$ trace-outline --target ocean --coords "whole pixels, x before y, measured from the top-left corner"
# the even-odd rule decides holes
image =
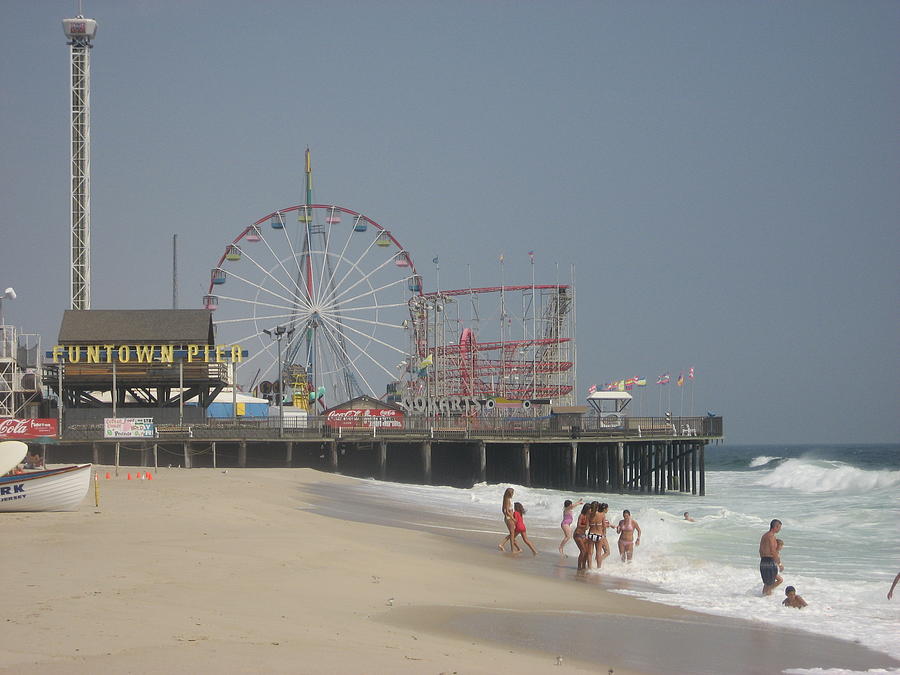
[[[641,590],[615,591],[696,611],[800,629],[854,641],[900,659],[900,583],[891,602],[885,598],[895,575],[900,571],[900,444],[883,445],[707,446],[707,495],[625,495],[572,492],[515,486],[515,500],[525,504],[529,536],[543,555],[558,557],[557,548],[562,535],[559,525],[564,499],[609,502],[611,522],[617,523],[624,508],[630,510],[644,534],[631,564],[621,563],[616,554],[616,534],[611,537],[612,554],[605,562],[601,574],[648,583],[635,585]],[[473,528],[483,531],[485,519],[495,521],[498,540],[503,535],[499,512],[504,485],[479,484],[470,489],[370,482],[367,490],[383,494],[384,499],[412,504],[428,511],[473,518]],[[769,597],[762,597],[758,565],[758,542],[774,517],[784,522],[779,536],[785,543],[782,555],[784,584]],[[809,605],[801,610],[782,607],[784,586],[793,585]],[[576,548],[570,541],[566,563],[575,568]],[[687,510],[695,522],[683,520]]]

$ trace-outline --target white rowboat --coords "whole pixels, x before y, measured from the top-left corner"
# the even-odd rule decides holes
[[[0,511],[18,512],[29,511],[75,511],[84,498],[90,485],[92,464],[72,466],[28,472],[16,475],[0,477]]]

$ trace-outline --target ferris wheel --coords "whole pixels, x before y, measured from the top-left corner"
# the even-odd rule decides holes
[[[365,394],[378,398],[385,394],[385,382],[400,380],[406,366],[408,336],[409,300],[422,292],[422,280],[409,253],[391,233],[363,214],[335,205],[303,204],[271,212],[247,227],[228,245],[211,273],[208,293],[203,299],[204,308],[215,310],[216,342],[247,345],[252,353],[239,367],[241,384],[249,385],[282,377],[285,390],[292,385],[287,373],[300,374],[312,400],[318,399],[322,408]]]

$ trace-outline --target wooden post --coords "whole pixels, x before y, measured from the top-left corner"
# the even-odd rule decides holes
[[[188,469],[192,468],[191,453],[191,443],[188,441],[184,441],[183,446],[184,468]]]
[[[247,444],[246,440],[241,440],[239,444],[238,453],[238,466],[241,468],[246,468],[247,458]]]
[[[476,481],[481,483],[486,482],[486,444],[484,440],[479,441],[476,449],[477,457],[477,471],[476,475],[477,479]]]
[[[339,467],[338,464],[337,440],[329,440],[328,443],[328,453],[329,467],[332,472],[337,472]]]
[[[217,469],[217,446],[215,441],[211,442],[212,464],[212,468]]]
[[[92,456],[94,465],[100,464],[100,456],[99,447],[97,443],[92,443]]]
[[[293,459],[292,460],[293,454],[293,441],[288,441],[286,444],[286,457],[285,459],[287,467],[291,467]]]
[[[432,474],[431,453],[432,448],[430,441],[423,441],[421,448],[423,471],[423,476],[424,484],[429,485],[431,484],[431,472]]]
[[[618,442],[616,445],[616,484],[619,494],[622,494],[624,490],[624,443]]]
[[[571,491],[576,488],[577,470],[578,446],[578,442],[573,440],[570,444],[571,449],[569,455],[569,472],[567,489]]]
[[[594,455],[598,461],[599,483],[599,489],[604,492],[608,491],[613,473],[612,466],[612,447],[606,443],[594,449]]]
[[[524,443],[522,447],[521,456],[521,474],[523,478],[523,485],[527,487],[531,486],[530,446],[530,443]]]
[[[697,446],[695,443],[691,443],[691,490],[692,494],[697,495]]]
[[[379,442],[378,451],[378,458],[377,475],[380,480],[385,480],[386,476],[387,446],[387,442],[383,440]]]
[[[700,443],[699,448],[699,496],[705,496],[705,443]]]
[[[154,464],[154,468],[158,473],[158,444],[154,442],[153,447]]]
[[[120,443],[116,441],[115,446],[115,474],[118,478],[119,471],[120,453]],[[46,454],[45,456],[45,464],[46,462]]]

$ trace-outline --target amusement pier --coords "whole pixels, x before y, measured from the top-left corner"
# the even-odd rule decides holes
[[[0,440],[22,440],[43,453],[45,462],[89,462],[132,467],[308,467],[383,480],[465,486],[487,481],[568,490],[705,494],[705,447],[723,438],[722,418],[711,414],[676,417],[660,408],[657,418],[635,414],[630,387],[647,385],[641,378],[577,395],[576,300],[574,283],[536,281],[534,252],[529,252],[531,276],[514,284],[505,280],[504,256],[500,254],[497,286],[442,289],[438,256],[433,258],[435,290],[428,290],[401,233],[358,211],[314,198],[311,154],[305,150],[305,190],[300,203],[272,209],[253,221],[224,227],[221,254],[211,263],[208,287],[193,309],[178,308],[177,234],[173,236],[171,309],[97,309],[91,307],[90,201],[90,56],[97,23],[80,16],[63,22],[70,49],[71,190],[69,304],[52,345],[3,322],[3,302],[17,299],[11,287],[0,298]]]

